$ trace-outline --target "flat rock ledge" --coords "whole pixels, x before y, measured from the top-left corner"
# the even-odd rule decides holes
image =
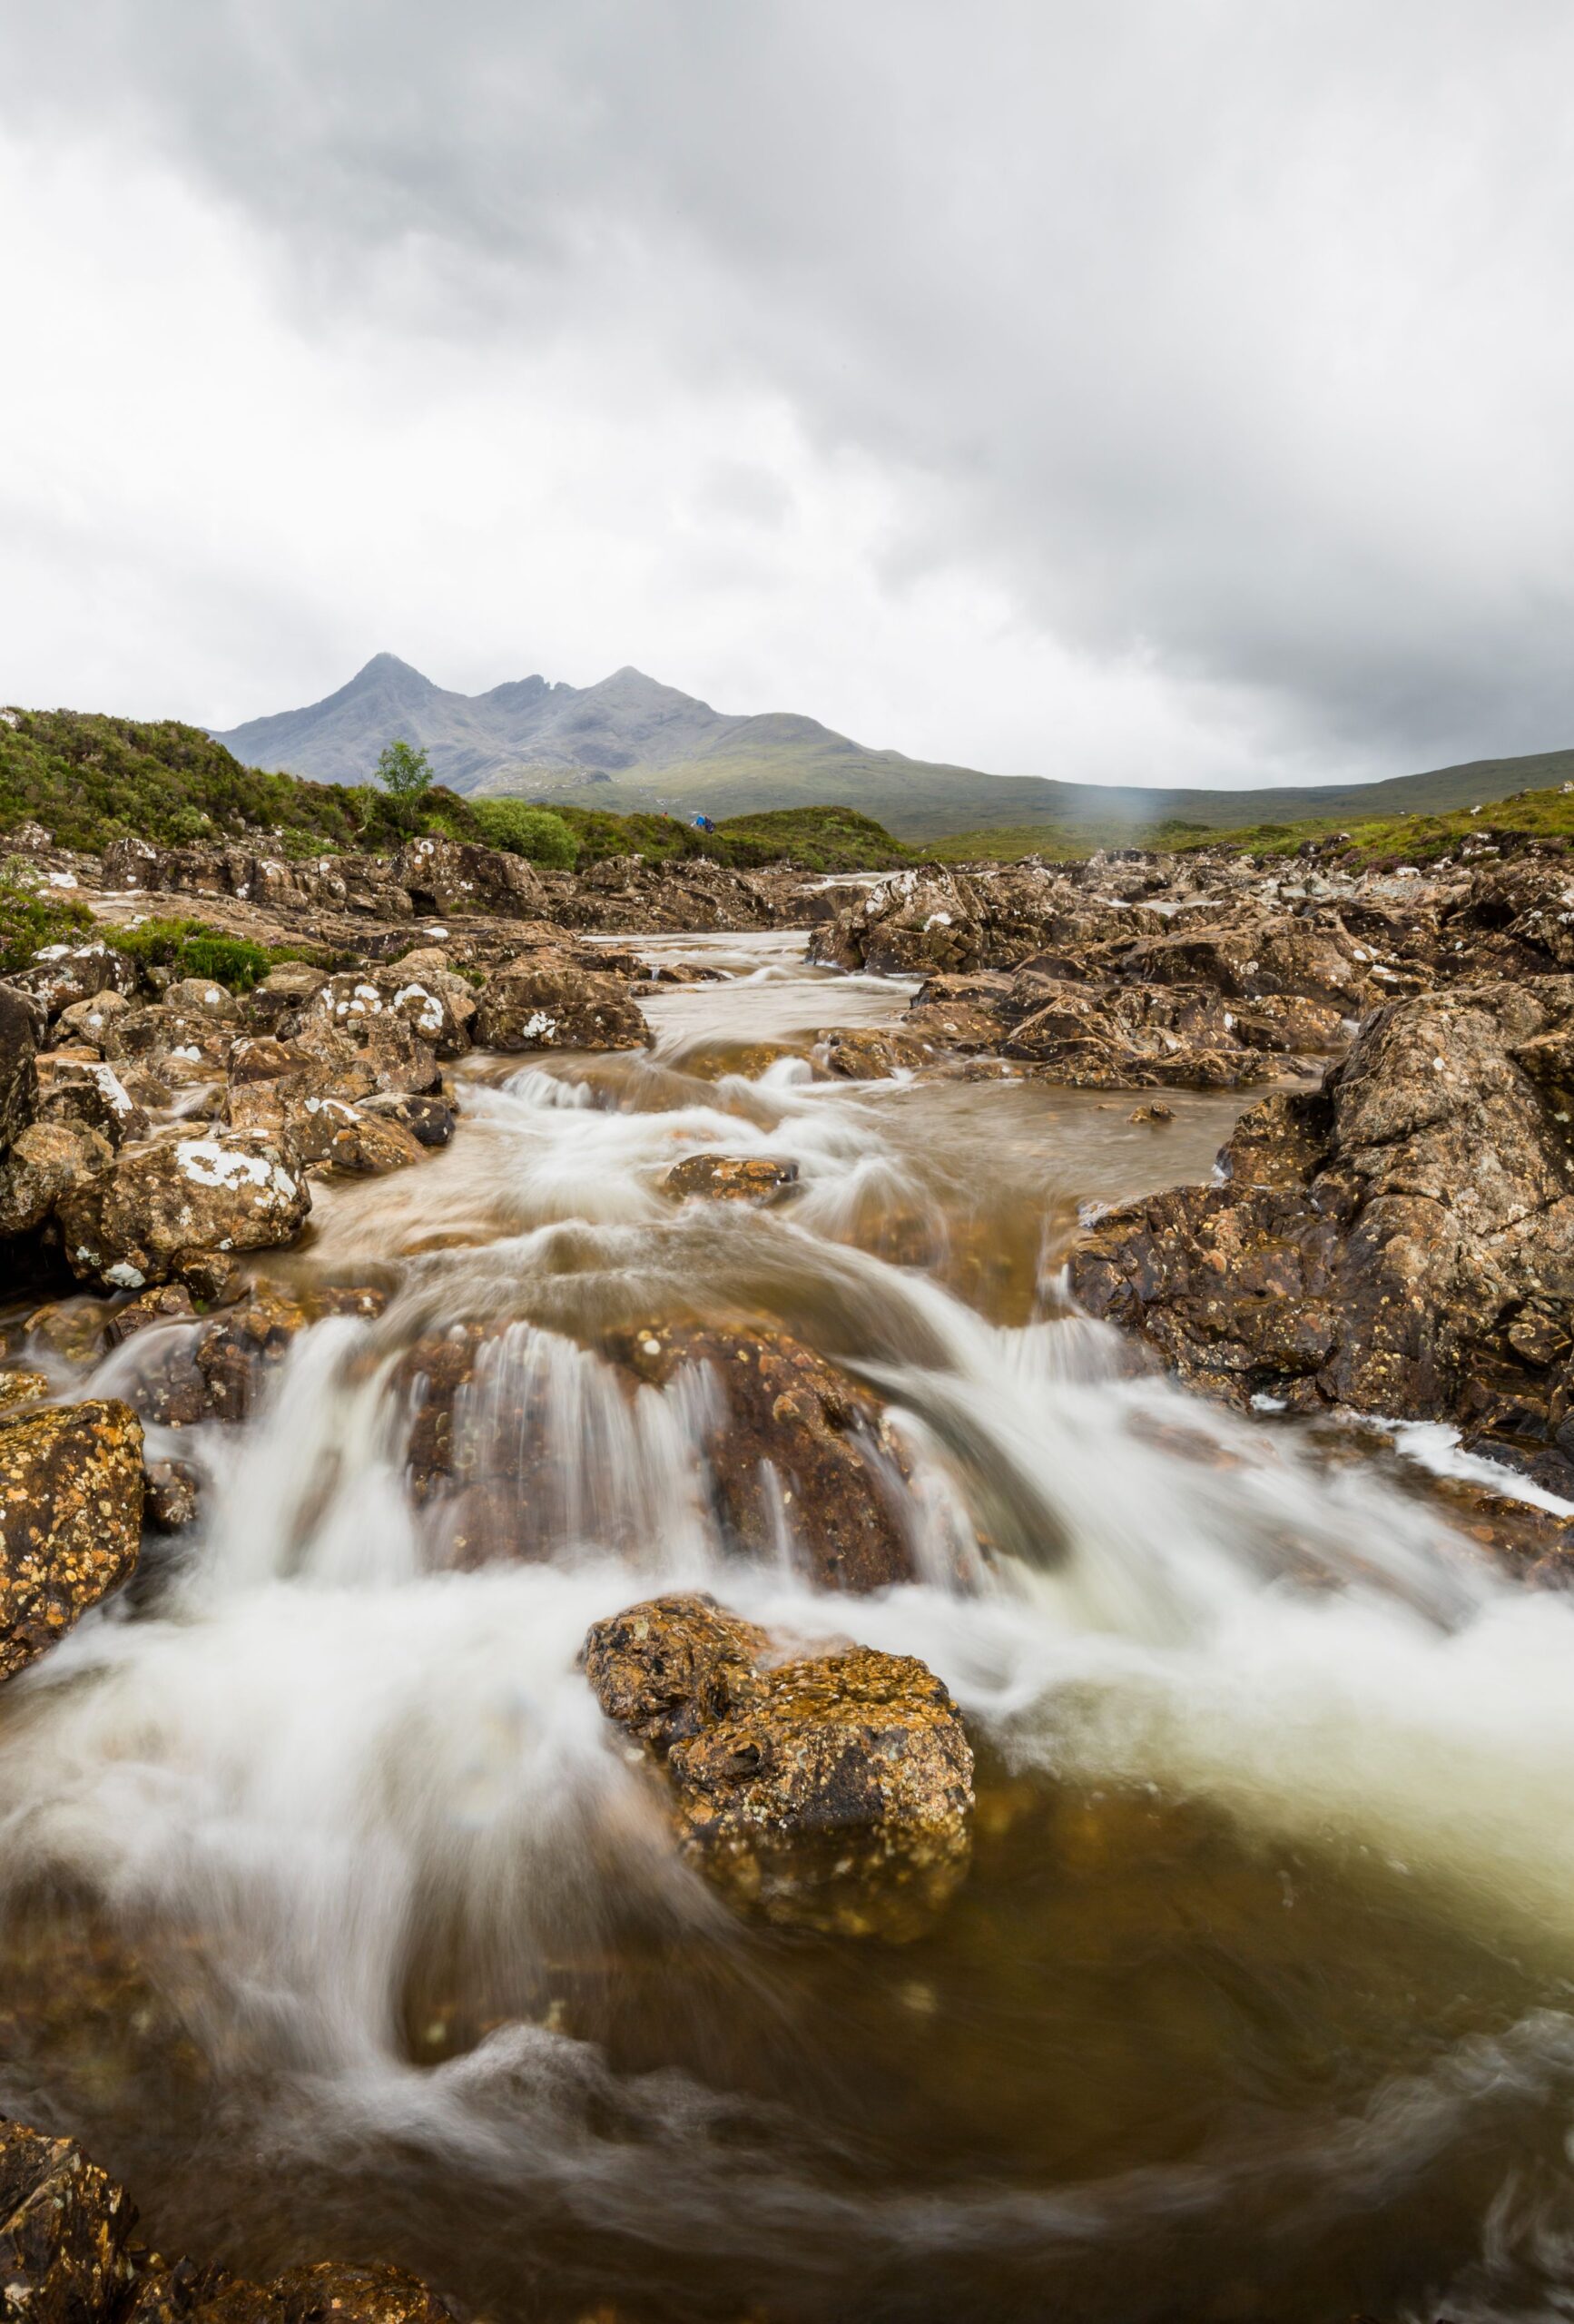
[[[34,2324],[452,2324],[452,2312],[423,2282],[394,2267],[327,2261],[298,2267],[263,2285],[183,2259],[171,2260],[134,2242],[136,2211],[126,2191],[68,2138],[54,2137],[13,2121],[0,2120],[0,2285],[5,2314]]]
[[[970,1863],[973,1756],[949,1692],[920,1660],[842,1642],[796,1652],[699,1592],[652,1599],[593,1626],[583,1650],[586,1675],[605,1714],[637,1738],[665,1781],[681,1850],[734,1908],[785,1929],[904,1943],[925,1934],[961,1886]]]

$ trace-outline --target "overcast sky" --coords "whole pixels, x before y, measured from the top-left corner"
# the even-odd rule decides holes
[[[0,0],[0,699],[228,723],[315,699],[385,647],[466,692],[536,672],[585,684],[627,661],[731,711],[799,708],[871,743],[1008,773],[1186,783],[1343,778],[1574,742],[1574,7],[1564,0]]]

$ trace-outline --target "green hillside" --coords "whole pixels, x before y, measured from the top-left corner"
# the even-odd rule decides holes
[[[328,849],[390,852],[412,833],[425,831],[490,843],[484,800],[473,803],[437,785],[427,793],[413,822],[400,822],[385,793],[374,784],[339,785],[248,768],[203,731],[172,721],[144,722],[60,711],[8,713],[0,721],[0,834],[36,821],[62,845],[95,853],[123,836],[141,836],[162,845],[267,835],[286,854],[306,855]],[[910,857],[882,826],[857,810],[814,801],[799,807],[743,816],[703,833],[677,816],[644,812],[625,818],[605,811],[598,793],[595,809],[564,803],[557,811],[573,833],[580,864],[633,852],[662,859],[702,856],[743,869],[790,862],[825,872],[888,868]]]
[[[722,819],[765,807],[809,806],[829,797],[848,800],[900,839],[945,855],[1041,852],[1077,854],[1097,847],[1179,842],[1202,832],[1242,828],[1263,822],[1334,821],[1377,812],[1445,812],[1574,777],[1574,750],[1471,763],[1372,783],[1207,791],[1081,784],[1038,777],[1000,777],[832,742],[823,744],[796,743],[730,753],[721,751],[643,775],[631,771],[614,778],[556,777],[537,767],[524,777],[490,777],[477,796],[516,789],[528,796],[634,812],[665,805],[677,813],[706,812]]]
[[[1460,785],[1471,793],[1471,806],[1433,814],[1401,810],[1376,814],[1274,817],[1213,827],[1200,819],[1174,818],[1145,833],[1145,845],[1182,851],[1201,846],[1231,848],[1260,856],[1293,854],[1304,842],[1343,838],[1338,853],[1365,862],[1385,859],[1424,864],[1458,849],[1469,838],[1490,840],[1496,834],[1574,839],[1574,753],[1551,753],[1531,759],[1478,763],[1490,772],[1490,779]],[[1087,854],[1092,847],[1087,837],[1056,825],[1002,826],[959,833],[928,844],[918,852],[930,860],[957,863],[1016,860],[1035,853],[1050,860]],[[1566,768],[1565,787],[1520,790],[1507,797],[1495,796],[1490,787],[1490,775],[1549,765],[1554,772]],[[1473,768],[1442,771],[1451,776],[1479,772]],[[1366,796],[1392,791],[1382,784]]]

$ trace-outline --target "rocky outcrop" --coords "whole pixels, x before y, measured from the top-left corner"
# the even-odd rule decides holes
[[[395,859],[391,875],[408,893],[416,911],[447,917],[477,911],[505,918],[530,920],[542,917],[546,899],[539,876],[529,863],[516,855],[479,845],[433,837],[423,837],[410,842]]]
[[[31,965],[14,978],[13,982],[37,1000],[48,1019],[52,1021],[74,1004],[111,990],[126,997],[136,994],[140,975],[132,958],[95,935],[80,945],[54,944],[39,950]]]
[[[799,1165],[791,1158],[763,1156],[744,1157],[706,1153],[688,1157],[667,1171],[663,1181],[664,1191],[675,1197],[766,1205],[779,1201],[798,1183]]]
[[[400,1018],[441,1059],[455,1059],[469,1049],[478,999],[473,986],[448,968],[446,955],[433,949],[408,953],[392,966],[370,967],[327,978],[317,989],[309,1009],[353,1039],[364,1039],[376,1029],[373,1019]]]
[[[639,1738],[665,1778],[682,1851],[733,1905],[782,1927],[902,1943],[926,1932],[965,1877],[970,1852],[973,1756],[946,1688],[917,1659],[845,1644],[795,1654],[701,1594],[654,1599],[592,1627],[585,1649],[585,1672],[605,1714]]]
[[[137,2213],[126,2191],[71,2140],[47,2135],[15,2122],[0,2120],[0,2272],[8,2312],[33,2324],[453,2324],[448,2308],[421,2281],[392,2267],[326,2261],[297,2268],[262,2285],[215,2267],[168,2260],[133,2242]]]
[[[1176,1188],[1106,1214],[1071,1256],[1070,1287],[1088,1311],[1136,1331],[1186,1379],[1241,1403],[1256,1394],[1303,1410],[1332,1403],[1396,1417],[1446,1418],[1565,1491],[1574,1490],[1574,1401],[1569,1320],[1574,1295],[1574,979],[1558,977],[1433,992],[1378,1009],[1318,1093],[1275,1097],[1244,1117],[1220,1157],[1221,1185]]]
[[[35,1058],[38,1029],[34,1008],[30,1000],[6,984],[0,984],[0,1162],[4,1159],[17,1136],[33,1119],[36,1094]]]
[[[651,1039],[647,1026],[624,980],[585,970],[566,953],[542,950],[525,953],[491,973],[480,991],[475,1037],[483,1047],[512,1053],[533,1050],[616,1050],[645,1046]]]
[[[310,1192],[302,1172],[290,1167],[277,1147],[248,1132],[227,1129],[197,1136],[181,1135],[126,1150],[106,1169],[64,1198],[57,1208],[66,1256],[74,1274],[130,1290],[182,1275],[202,1255],[231,1255],[290,1242],[299,1233],[310,1209]]]
[[[0,1679],[8,1679],[64,1636],[84,1613],[128,1578],[136,1563],[143,1507],[142,1428],[134,1413],[123,1403],[93,1402],[62,1407],[0,1412]]]

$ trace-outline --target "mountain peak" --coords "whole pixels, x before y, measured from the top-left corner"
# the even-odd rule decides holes
[[[373,655],[339,693],[344,695],[370,684],[385,684],[391,680],[405,684],[413,681],[417,686],[427,691],[437,691],[432,682],[418,670],[393,654],[384,651]]]

